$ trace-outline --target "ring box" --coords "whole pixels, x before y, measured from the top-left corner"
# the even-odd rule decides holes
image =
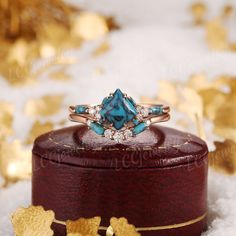
[[[128,219],[129,223],[140,229],[140,235],[145,236],[200,236],[206,225],[207,199],[207,180],[208,166],[207,159],[208,149],[206,143],[194,135],[162,126],[151,125],[149,129],[135,137],[121,143],[117,143],[97,135],[85,126],[79,125],[50,132],[39,137],[35,141],[33,149],[32,201],[33,205],[41,205],[46,209],[52,209],[55,213],[56,219],[62,221],[69,220],[75,220],[81,217],[90,218],[96,216],[101,216],[101,226],[110,226],[110,217],[124,217]],[[66,234],[65,225],[53,224],[55,235],[61,236]],[[99,235],[105,235],[105,231],[99,231]]]

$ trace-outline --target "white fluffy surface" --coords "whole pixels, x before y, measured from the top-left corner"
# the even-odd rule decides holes
[[[47,79],[47,75],[43,75],[36,87],[12,88],[0,79],[0,99],[8,100],[15,104],[19,118],[13,122],[16,133],[15,138],[24,139],[33,121],[23,113],[23,107],[28,98],[36,98],[46,94],[65,94],[66,96],[63,109],[59,115],[51,118],[53,120],[60,120],[66,116],[68,104],[83,103],[92,103],[100,100],[108,93],[119,87],[137,99],[142,95],[155,96],[158,90],[157,85],[157,79],[174,79],[185,80],[193,73],[205,72],[210,76],[222,74],[236,74],[236,53],[226,52],[211,52],[206,48],[203,29],[190,27],[191,18],[187,11],[189,4],[193,1],[187,0],[176,1],[170,0],[151,0],[147,1],[127,0],[112,1],[106,0],[85,0],[81,1],[71,0],[78,3],[87,8],[115,16],[121,24],[122,29],[111,33],[107,39],[111,45],[111,50],[106,54],[97,58],[91,58],[91,52],[100,42],[90,42],[84,45],[82,49],[78,51],[74,50],[67,53],[78,59],[78,63],[68,67],[68,72],[72,75],[73,79],[71,83],[56,82]],[[210,171],[209,178],[209,229],[203,236],[234,236],[236,232],[236,177],[226,176]],[[30,181],[18,183],[6,189],[0,189],[0,235],[6,236],[13,235],[9,219],[10,213],[20,206],[26,206],[30,204]],[[211,15],[215,15],[225,1],[221,0],[208,0]],[[104,69],[105,73],[100,75],[95,74],[96,67]],[[209,139],[212,140],[210,125],[207,129]],[[212,144],[209,140],[209,148],[212,148]]]

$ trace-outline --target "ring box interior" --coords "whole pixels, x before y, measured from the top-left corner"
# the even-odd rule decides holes
[[[151,125],[149,129],[137,136],[121,143],[117,143],[97,135],[83,125],[79,125],[50,132],[39,137],[35,141],[33,149],[32,201],[33,205],[40,205],[55,212],[56,219],[62,221],[75,220],[81,217],[90,218],[96,216],[101,216],[101,226],[110,226],[110,217],[124,217],[137,228],[159,227],[158,230],[152,230],[140,231],[141,235],[148,236],[200,236],[206,225],[206,217],[200,217],[206,215],[207,209],[207,176],[208,168],[207,159],[208,149],[206,143],[194,135],[158,125]],[[61,236],[66,234],[65,226],[54,223],[53,227],[55,234]],[[105,235],[105,231],[100,231],[99,235]],[[165,229],[160,229],[163,225]]]

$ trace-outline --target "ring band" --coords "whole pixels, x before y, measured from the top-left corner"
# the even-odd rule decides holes
[[[69,119],[74,122],[85,124],[97,134],[105,137],[109,139],[114,140],[119,143],[130,138],[135,136],[141,133],[148,128],[150,124],[168,121],[170,118],[170,110],[169,106],[160,105],[154,104],[136,104],[132,98],[121,92],[118,88],[114,93],[103,99],[102,104],[96,105],[78,105],[69,107],[70,114],[69,115]]]

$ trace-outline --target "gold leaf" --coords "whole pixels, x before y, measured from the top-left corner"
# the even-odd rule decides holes
[[[102,44],[96,49],[94,51],[92,54],[94,55],[92,56],[99,56],[109,51],[110,50],[110,46],[108,42],[104,41],[106,42],[102,42]]]
[[[192,120],[195,120],[196,116],[196,115],[201,119],[203,115],[203,107],[202,100],[198,93],[194,90],[190,88],[186,87],[185,87],[181,89],[182,101],[178,106],[179,110],[186,113]]]
[[[217,171],[219,171],[231,175],[236,173],[236,144],[234,141],[230,140],[226,140],[223,142],[215,142],[216,150],[209,153],[209,165],[214,169]]]
[[[66,73],[64,68],[63,68],[59,70],[51,73],[51,74],[48,76],[54,80],[59,81],[67,81],[71,80],[71,76],[70,75]]]
[[[159,89],[158,96],[158,100],[164,101],[170,105],[176,106],[179,101],[179,98],[175,84],[173,82],[165,80],[160,80],[162,81],[158,81]]]
[[[209,82],[205,73],[199,73],[201,74],[196,74],[192,75],[188,81],[187,81],[186,85],[191,88],[195,90],[201,90],[212,86],[210,82]]]
[[[27,144],[32,144],[34,142],[35,138],[44,133],[48,132],[52,130],[54,126],[53,123],[50,122],[42,123],[38,121],[36,121],[31,128],[31,129],[27,138],[25,142]]]
[[[191,7],[191,11],[193,15],[194,19],[194,24],[198,25],[203,24],[205,20],[204,17],[205,19],[205,14],[207,9],[205,4],[201,2],[198,2],[194,3]]]
[[[204,107],[204,114],[208,119],[213,120],[215,119],[216,113],[218,110],[225,102],[226,97],[224,93],[214,88],[208,88],[210,89],[205,89],[198,92],[202,99]]]
[[[100,217],[93,217],[95,218],[84,219],[86,218],[81,218],[75,221],[67,220],[66,223],[67,235],[84,236],[99,236],[98,232],[101,219]]]
[[[22,39],[19,39],[13,44],[9,51],[7,59],[8,62],[12,63],[16,62],[18,65],[23,66],[26,64],[26,60],[28,51],[28,46],[26,41]]]
[[[13,104],[4,101],[0,101],[0,106],[1,110],[0,115],[0,141],[4,139],[8,136],[13,134],[12,123],[13,125],[13,112],[14,108]]]
[[[55,216],[54,212],[50,210],[51,211],[46,211],[40,206],[31,206],[27,208],[18,208],[14,214],[12,216],[12,222],[14,230],[16,236],[53,236],[53,232],[51,228],[50,228]]]
[[[30,116],[48,116],[53,115],[59,112],[60,108],[61,108],[64,97],[63,95],[47,95],[37,99],[32,99],[28,100],[25,106],[25,113]]]
[[[208,44],[211,49],[222,50],[228,49],[229,46],[228,41],[228,32],[227,30],[220,19],[218,18],[216,18],[206,23],[206,37]]]
[[[236,101],[236,94],[233,95],[235,96],[229,95],[228,94],[227,98],[224,103],[221,104],[218,109],[215,116],[214,125],[214,132],[219,135],[225,138],[231,139],[235,141],[236,141],[236,105],[235,107]]]
[[[78,17],[74,19],[72,26],[72,35],[78,36],[79,37],[85,40],[93,40],[105,35],[109,31],[106,20],[102,15],[92,12],[82,12]]]
[[[223,18],[227,18],[231,16],[232,14],[234,9],[232,5],[226,5],[225,7],[224,5],[222,16]]]
[[[13,182],[24,179],[28,179],[31,175],[31,151],[25,150],[23,150],[23,148],[20,142],[21,141],[16,140],[15,141],[11,143],[3,142],[0,143],[0,172],[2,176],[3,176],[6,182],[6,184],[10,182]]]
[[[110,224],[113,230],[115,235],[118,236],[141,236],[141,234],[137,232],[134,225],[129,224],[126,218],[120,218],[112,217],[110,221]]]

